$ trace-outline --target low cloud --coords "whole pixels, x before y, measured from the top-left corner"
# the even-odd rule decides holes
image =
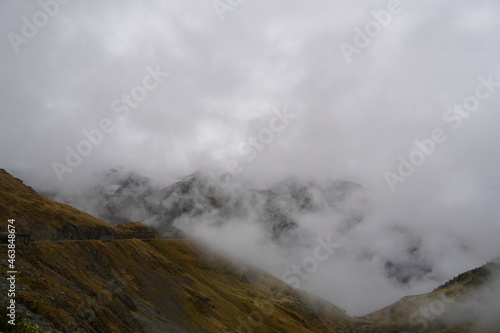
[[[103,213],[100,203],[85,196],[91,189],[98,190],[102,174],[113,168],[148,177],[147,187],[160,191],[195,171],[219,175],[238,170],[233,161],[240,163],[241,173],[233,177],[230,185],[264,189],[288,177],[325,184],[331,179],[356,182],[370,191],[368,202],[353,201],[305,214],[289,212],[302,232],[278,241],[269,239],[273,232],[256,223],[260,216],[234,216],[234,224],[217,225],[217,216],[189,216],[199,226],[192,231],[222,246],[229,252],[242,255],[279,277],[294,264],[314,255],[317,237],[329,235],[342,246],[300,286],[358,314],[380,307],[404,295],[429,291],[443,281],[499,255],[500,194],[498,129],[500,94],[494,92],[466,115],[453,109],[475,93],[479,77],[500,81],[498,34],[499,1],[400,1],[405,10],[391,16],[389,25],[377,20],[373,13],[391,9],[387,0],[335,3],[331,2],[245,1],[220,15],[211,2],[198,3],[173,0],[140,2],[127,1],[87,2],[52,0],[28,3],[10,0],[0,3],[0,60],[3,69],[0,87],[3,111],[0,115],[0,158],[3,168],[38,189],[98,215]],[[399,156],[409,159],[421,141],[429,138],[437,127],[446,131],[447,138],[402,182],[397,182],[393,193],[385,176],[388,171],[398,175]],[[53,162],[65,163],[68,146],[75,149],[89,131],[102,127],[101,119],[111,119],[116,126],[78,165],[58,179]],[[170,75],[126,116],[115,118],[112,103],[125,94],[139,93],[148,68],[158,67]],[[123,212],[123,220],[138,219],[157,226],[165,217],[162,213],[147,215],[132,203]],[[270,119],[286,107],[296,117],[270,141]],[[384,25],[364,48],[355,45],[356,27],[366,30],[374,21]],[[248,144],[258,134],[267,143],[249,163]],[[343,41],[360,49],[348,64],[340,46]],[[27,43],[13,44],[12,34],[28,39]],[[117,206],[121,199],[112,193],[107,198]],[[132,195],[146,195],[138,187]],[[29,34],[31,23],[38,31]],[[442,116],[456,117],[449,123]],[[286,247],[295,239],[300,243]]]

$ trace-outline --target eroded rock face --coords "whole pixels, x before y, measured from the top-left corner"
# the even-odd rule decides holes
[[[368,191],[361,186],[347,181],[329,181],[322,184],[312,181],[306,181],[290,178],[271,185],[263,189],[254,189],[249,185],[235,179],[227,186],[200,172],[196,172],[173,184],[165,187],[156,186],[148,179],[135,174],[123,174],[117,170],[112,170],[104,175],[97,185],[73,197],[58,198],[89,212],[114,225],[134,221],[139,221],[167,230],[179,220],[194,220],[208,216],[219,224],[231,223],[234,219],[253,219],[267,229],[270,238],[277,240],[297,227],[296,215],[315,213],[328,209],[334,210],[345,217],[345,228],[351,228],[364,219],[363,212],[366,201],[360,199]],[[345,211],[343,204],[347,201],[355,201],[359,208],[355,211]]]

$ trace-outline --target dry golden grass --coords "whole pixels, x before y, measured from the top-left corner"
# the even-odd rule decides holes
[[[351,333],[374,332],[418,332],[407,322],[410,311],[425,295],[404,300],[392,306],[390,321],[386,323],[386,308],[362,319],[350,318],[339,308],[327,302],[291,288],[279,280],[254,267],[233,262],[229,259],[208,249],[191,239],[150,239],[146,241],[132,238],[150,238],[152,230],[138,223],[115,228],[96,218],[63,204],[44,198],[4,171],[0,169],[0,220],[4,228],[9,218],[15,218],[18,226],[25,231],[31,231],[34,239],[63,241],[33,242],[27,245],[17,244],[18,291],[16,298],[19,304],[42,318],[46,330],[53,328],[63,332],[165,332],[167,326],[171,332],[237,332],[239,327],[244,332],[334,332]],[[109,241],[88,240],[103,234],[126,238]],[[453,284],[440,292],[455,292]],[[450,333],[463,333],[459,330],[441,330]],[[2,292],[0,299],[3,305],[6,296]]]

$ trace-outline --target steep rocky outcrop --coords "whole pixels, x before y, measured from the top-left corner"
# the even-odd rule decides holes
[[[221,182],[201,172],[195,172],[170,185],[162,187],[154,184],[146,177],[113,169],[100,176],[94,187],[83,189],[76,195],[53,196],[58,200],[63,200],[114,225],[135,221],[140,221],[167,230],[179,219],[190,220],[206,216],[216,217],[217,223],[223,224],[235,219],[244,218],[253,219],[265,227],[271,239],[278,240],[297,228],[296,216],[331,209],[344,218],[346,228],[352,227],[363,220],[363,210],[367,203],[362,199],[368,190],[355,183],[344,181],[328,181],[323,184],[313,181],[303,181],[293,178],[289,178],[261,189],[256,189],[234,178],[230,184]],[[345,211],[343,203],[352,201],[351,207],[357,205],[356,211]]]

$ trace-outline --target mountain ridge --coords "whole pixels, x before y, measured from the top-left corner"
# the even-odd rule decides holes
[[[49,239],[37,239],[31,244],[17,244],[17,264],[20,272],[17,296],[19,314],[39,325],[47,332],[232,332],[340,332],[344,333],[383,332],[444,332],[448,333],[491,332],[487,330],[478,331],[468,323],[453,324],[447,321],[447,314],[458,302],[458,297],[447,303],[455,294],[465,299],[490,283],[490,278],[483,278],[486,270],[490,271],[498,266],[497,260],[480,269],[471,271],[462,277],[453,280],[428,294],[407,297],[383,309],[363,317],[355,318],[347,316],[343,310],[330,303],[293,288],[253,266],[237,262],[203,246],[196,239],[160,239],[161,233],[150,238],[132,239],[140,234],[126,233],[120,235],[129,239],[82,240],[69,233],[56,232],[65,225],[49,219],[60,215],[77,228],[88,230],[77,235],[91,236],[94,228],[101,227],[118,232],[115,227],[68,206],[43,197],[4,171],[0,171],[0,214],[2,225],[16,213],[27,217],[26,227],[38,224],[50,231],[45,234],[59,236]],[[418,313],[423,304],[433,304],[443,293],[445,298],[438,299],[445,305],[452,304],[432,320],[428,320]],[[143,231],[144,226],[137,224],[126,227],[136,232]],[[6,274],[1,272],[1,287],[6,288]],[[0,300],[5,305],[6,293],[1,293]],[[467,284],[464,280],[477,282]]]

